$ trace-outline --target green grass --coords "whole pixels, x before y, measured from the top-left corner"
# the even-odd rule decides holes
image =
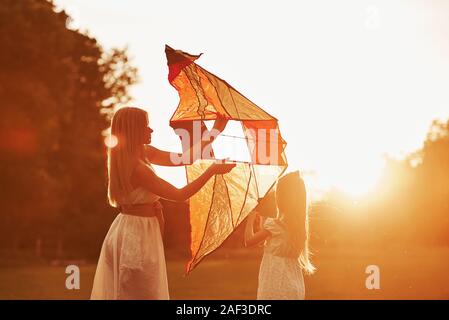
[[[308,299],[449,299],[449,248],[436,248],[432,249],[418,248],[410,252],[397,249],[390,249],[371,251],[354,250],[342,252],[330,250],[316,253],[315,259],[318,270],[313,276],[306,278],[306,294]],[[236,257],[226,258],[217,256],[206,258],[191,275],[184,277],[185,260],[167,260],[167,266],[171,299],[254,299],[256,295],[259,260],[252,258]],[[0,267],[0,299],[89,299],[95,269],[95,265],[81,265],[81,290],[66,290],[65,285],[65,267],[38,265],[14,267]],[[370,264],[375,264],[380,267],[381,277],[381,290],[367,290],[365,286],[365,267]]]

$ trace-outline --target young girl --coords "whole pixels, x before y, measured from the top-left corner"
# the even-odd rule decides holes
[[[287,300],[304,299],[305,293],[303,273],[312,274],[315,269],[309,260],[308,241],[308,220],[305,185],[297,170],[280,178],[277,184],[275,199],[278,213],[276,218],[265,218],[259,231],[254,232],[254,226],[257,215],[256,210],[248,218],[245,231],[245,246],[253,246],[265,241],[264,253],[260,267],[257,299],[262,300],[274,299],[279,300]]]

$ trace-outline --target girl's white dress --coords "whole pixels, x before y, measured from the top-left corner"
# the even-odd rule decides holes
[[[169,299],[169,295],[164,250],[158,219],[154,217],[144,217],[128,215],[119,213],[113,222],[104,240],[101,251],[96,271],[91,295],[91,299],[131,299],[135,300],[150,299]],[[129,194],[126,200],[126,204],[152,203],[160,198],[143,188],[138,188]]]
[[[280,222],[276,219],[271,218],[267,218],[262,226],[272,234],[272,237],[265,242],[264,252],[259,271],[259,279],[257,295],[257,300],[303,300],[305,297],[305,291],[303,274],[299,261],[299,257],[294,255],[288,241],[288,236],[287,232]]]

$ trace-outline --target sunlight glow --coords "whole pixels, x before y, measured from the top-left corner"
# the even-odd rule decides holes
[[[447,117],[449,98],[447,91],[449,83],[449,47],[447,43],[449,24],[447,17],[449,2],[407,1],[385,1],[373,3],[367,0],[326,1],[326,5],[314,1],[262,2],[229,0],[217,16],[216,6],[209,1],[197,0],[194,6],[181,1],[155,3],[132,0],[128,3],[118,1],[56,0],[58,6],[70,8],[82,29],[87,29],[107,48],[128,46],[133,63],[138,67],[142,81],[131,89],[137,105],[146,107],[154,124],[153,144],[158,148],[175,151],[180,145],[168,122],[179,101],[179,97],[167,81],[167,66],[163,47],[167,44],[193,54],[204,53],[199,64],[225,80],[255,103],[279,120],[280,129],[287,144],[286,154],[289,164],[288,170],[315,171],[314,190],[321,191],[335,186],[355,197],[361,196],[373,187],[382,168],[384,154],[400,156],[420,148],[433,118]],[[161,175],[177,186],[185,182],[185,173],[175,174],[172,169]],[[233,145],[230,150],[217,148],[223,157],[230,153],[238,153],[242,161],[246,156],[238,145]],[[258,8],[258,15],[253,14],[255,4]],[[141,36],[146,33],[153,34],[150,38]],[[227,139],[223,136],[216,144]],[[229,16],[234,17],[229,25]]]
[[[109,148],[113,148],[117,146],[118,142],[118,141],[117,137],[111,134],[107,136],[106,136],[104,140],[105,145]]]

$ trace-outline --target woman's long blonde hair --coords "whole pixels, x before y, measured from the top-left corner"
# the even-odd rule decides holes
[[[311,274],[316,270],[311,262],[308,241],[309,243],[309,224],[308,217],[307,198],[305,184],[298,171],[287,174],[280,178],[276,187],[276,201],[279,213],[280,220],[285,224],[289,239],[290,244],[292,247],[295,255],[299,256],[299,260],[302,267],[306,274]]]
[[[124,107],[115,112],[111,124],[111,136],[117,138],[117,143],[114,147],[108,148],[108,199],[111,206],[118,207],[125,196],[133,190],[130,180],[132,172],[140,156],[142,155],[145,135],[145,130],[148,125],[148,116],[147,112],[141,109],[132,107]]]

